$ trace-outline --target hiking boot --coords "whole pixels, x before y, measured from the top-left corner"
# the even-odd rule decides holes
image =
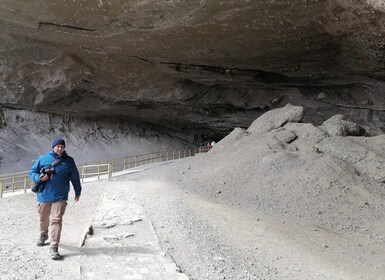
[[[41,233],[38,241],[37,242],[37,246],[44,246],[45,244],[45,242],[48,238],[48,234]]]
[[[51,259],[56,260],[61,258],[62,256],[59,254],[58,249],[57,247],[51,247],[50,250],[50,255]]]

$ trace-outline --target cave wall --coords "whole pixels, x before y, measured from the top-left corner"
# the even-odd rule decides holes
[[[5,124],[0,130],[0,174],[29,170],[32,163],[38,156],[51,150],[52,139],[58,135],[65,139],[67,153],[75,158],[78,166],[87,163],[94,163],[101,160],[106,161],[113,159],[121,159],[127,156],[139,155],[163,151],[168,151],[195,147],[203,140],[196,137],[197,133],[193,131],[182,131],[147,123],[132,122],[122,119],[108,117],[98,118],[77,118],[67,114],[62,115],[49,113],[36,112],[20,109],[2,109],[0,113],[0,122],[2,117]]]
[[[208,128],[220,131],[228,131],[234,127],[247,127],[254,119],[267,110],[284,105],[289,102],[306,107],[306,118],[310,121],[320,122],[332,115],[342,111],[354,120],[370,126],[383,127],[384,95],[384,3],[374,0],[263,0],[259,1],[241,0],[234,1],[184,0],[109,1],[71,0],[0,0],[0,104],[2,108],[27,110],[58,114],[65,114],[81,118],[114,117],[130,121],[149,122],[177,128]]]

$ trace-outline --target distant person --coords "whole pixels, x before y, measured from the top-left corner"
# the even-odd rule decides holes
[[[210,150],[212,147],[210,143],[211,142],[207,142],[206,146],[207,144],[206,148],[207,146],[207,150]]]
[[[81,194],[81,187],[79,173],[73,158],[67,155],[65,151],[65,140],[59,137],[53,139],[52,146],[52,150],[48,154],[42,155],[34,162],[29,173],[30,178],[36,183],[38,208],[37,209],[39,215],[40,231],[40,236],[37,242],[37,246],[44,246],[45,242],[48,238],[48,233],[50,233],[50,255],[53,260],[62,258],[58,251],[62,227],[62,219],[67,205],[68,195],[70,188],[70,182],[72,183],[75,193],[75,202],[78,202]]]
[[[205,151],[206,143],[204,142],[202,142],[199,148],[199,152],[204,152]]]

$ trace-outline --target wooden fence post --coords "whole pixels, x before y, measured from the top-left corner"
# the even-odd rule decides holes
[[[111,161],[110,164],[108,166],[108,181],[110,181],[112,176],[113,163]]]
[[[85,166],[84,164],[81,168],[82,172],[81,170],[81,181],[83,184],[84,180],[84,172]]]
[[[27,189],[27,177],[24,177],[24,193],[26,193]]]

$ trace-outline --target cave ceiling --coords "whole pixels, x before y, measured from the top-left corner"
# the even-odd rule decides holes
[[[228,129],[237,126],[246,127],[259,115],[269,109],[290,103],[306,106],[309,118],[318,119],[341,110],[371,125],[381,125],[385,104],[383,94],[385,66],[385,22],[383,1],[367,0],[261,0],[257,1],[245,0],[129,0],[0,0],[0,107],[14,108],[84,117],[114,117],[184,127],[209,127],[217,129]]]

